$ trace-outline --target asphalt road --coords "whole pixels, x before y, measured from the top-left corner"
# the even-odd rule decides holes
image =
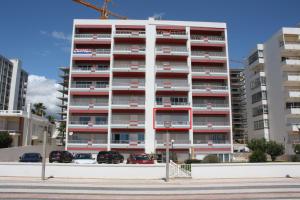
[[[92,179],[51,179],[44,181],[33,178],[20,178],[8,177],[6,178],[0,177],[0,199],[12,200],[23,199],[43,199],[52,200],[63,199],[67,200],[104,199],[108,200],[113,199],[126,199],[130,200],[141,199],[145,200],[170,199],[176,200],[181,199],[187,200],[192,199],[220,199],[225,200],[229,199],[233,200],[238,199],[248,200],[253,199],[300,199],[300,179],[296,178],[259,179],[226,179],[204,180],[182,179],[171,180],[168,184],[161,180],[114,180]]]

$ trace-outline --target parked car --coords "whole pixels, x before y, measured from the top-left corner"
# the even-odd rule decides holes
[[[73,161],[73,163],[78,164],[96,164],[96,161],[93,157],[92,159],[92,154],[90,153],[77,153],[79,154],[75,154]]]
[[[149,155],[145,154],[130,154],[130,155],[127,160],[127,164],[154,164],[154,160],[152,158],[151,159]]]
[[[19,158],[19,162],[42,162],[42,157],[40,153],[25,153]]]
[[[68,163],[72,162],[73,158],[73,156],[70,152],[66,151],[52,151],[49,155],[49,161],[50,163],[55,162],[64,163]]]
[[[98,153],[97,157],[97,161],[99,164],[104,163],[112,163],[114,164],[123,163],[124,159],[123,154],[122,156],[119,152],[113,151],[102,151]]]

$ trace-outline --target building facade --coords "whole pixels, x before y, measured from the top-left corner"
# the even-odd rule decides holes
[[[246,130],[247,122],[246,103],[245,84],[244,69],[235,68],[231,68],[230,70],[231,96],[232,116],[232,120],[233,138],[235,143],[244,144],[247,142],[247,134]]]
[[[22,64],[20,60],[16,59],[12,59],[10,60],[0,55],[0,110],[23,110],[25,109],[26,97],[27,90],[28,76],[27,72],[22,69]]]
[[[248,132],[249,138],[264,138],[267,140],[274,140],[285,145],[287,155],[293,153],[293,145],[300,142],[300,136],[299,132],[300,122],[300,39],[300,28],[282,28],[268,40],[263,44],[258,44],[257,47],[248,58],[248,65],[245,71],[246,82],[248,125]]]
[[[231,107],[230,84],[228,62],[227,37],[226,23],[174,21],[155,20],[151,18],[147,20],[74,20],[68,100],[66,149],[75,152],[87,152],[96,153],[102,150],[117,150],[126,156],[130,153],[165,153],[167,130],[172,144],[171,151],[176,152],[178,159],[182,160],[191,157],[201,159],[206,155],[211,154],[218,155],[221,161],[229,161],[232,149]]]
[[[58,106],[60,109],[59,113],[58,113],[60,117],[60,121],[66,122],[67,113],[68,99],[68,92],[69,78],[69,74],[70,68],[68,67],[60,67],[60,74],[61,80],[58,84],[62,86],[57,90],[60,92],[61,96],[57,97],[60,101],[60,102],[58,105]]]

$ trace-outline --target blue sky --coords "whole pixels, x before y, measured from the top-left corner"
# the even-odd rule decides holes
[[[255,45],[257,43],[263,42],[282,26],[294,26],[300,22],[300,0],[294,0],[195,0],[114,0],[115,4],[111,9],[112,10],[133,19],[145,19],[156,14],[161,14],[163,19],[174,20],[209,21],[214,21],[227,22],[228,28],[230,59],[238,60],[242,60]],[[69,64],[69,50],[70,44],[69,37],[71,33],[73,18],[97,18],[98,14],[92,10],[75,3],[70,0],[1,0],[0,6],[1,10],[0,15],[0,54],[10,58],[18,58],[22,59],[24,68],[31,74],[43,76],[52,79],[58,79],[58,72],[57,67],[61,66],[65,66]],[[90,0],[88,1],[103,2],[99,0]],[[240,64],[232,63],[232,67]]]

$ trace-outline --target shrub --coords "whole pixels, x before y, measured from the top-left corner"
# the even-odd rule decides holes
[[[290,157],[292,162],[300,162],[300,154],[295,154],[297,155],[293,155]]]
[[[253,139],[250,141],[249,141],[247,145],[249,149],[253,150],[251,151],[256,151],[258,150],[262,152],[266,152],[267,143],[265,139],[263,138],[261,139]]]
[[[300,154],[300,144],[296,144],[294,147],[294,150],[295,154]]]
[[[275,161],[277,157],[284,154],[284,146],[281,144],[279,144],[274,141],[269,141],[268,143],[267,141],[266,152],[266,153],[270,155],[273,162],[274,161]]]
[[[10,147],[10,146],[12,142],[12,138],[9,134],[8,132],[0,132],[0,148],[6,148]]]
[[[200,163],[203,161],[196,159],[188,159],[184,161],[186,165],[187,164]]]
[[[207,155],[202,161],[202,163],[219,163],[219,158],[215,155]]]
[[[265,162],[267,161],[267,157],[265,153],[264,152],[259,150],[254,150],[256,151],[253,151],[251,155],[249,157],[249,162]]]

